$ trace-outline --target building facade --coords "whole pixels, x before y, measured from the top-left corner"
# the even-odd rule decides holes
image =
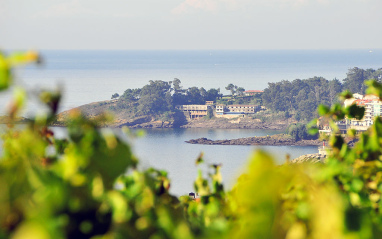
[[[338,128],[339,128],[340,132],[345,134],[349,129],[353,129],[359,132],[365,131],[373,124],[375,117],[382,117],[382,102],[377,96],[371,95],[366,95],[364,96],[360,94],[356,93],[357,94],[353,94],[353,98],[345,100],[344,105],[348,107],[353,104],[356,104],[357,106],[364,107],[365,109],[364,117],[360,120],[353,118],[347,118],[341,121],[336,122]]]
[[[259,111],[260,107],[256,105],[217,105],[216,108],[216,113],[217,115],[232,114],[253,114]]]
[[[225,111],[225,105],[216,105],[216,114],[219,115],[223,115]]]
[[[207,116],[208,114],[208,107],[209,109],[210,105],[178,105],[180,106],[176,106],[176,108],[182,111],[187,115],[188,115],[190,119],[196,119]]]
[[[228,112],[238,113],[249,114],[254,114],[257,110],[258,106],[254,105],[227,105]]]

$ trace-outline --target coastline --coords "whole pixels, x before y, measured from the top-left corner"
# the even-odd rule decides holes
[[[99,122],[99,125],[103,127],[109,127],[120,128],[126,126],[133,129],[136,128],[199,128],[224,129],[253,129],[276,130],[285,130],[289,124],[289,120],[264,122],[258,119],[255,119],[250,116],[246,117],[241,117],[230,119],[220,118],[214,117],[210,119],[187,120],[182,113],[174,113],[177,117],[174,119],[165,119],[160,115],[147,115],[134,117],[121,111],[113,112],[108,110],[110,106],[116,105],[116,101],[108,100],[107,101],[95,102],[80,106],[67,111],[62,112],[57,115],[57,120],[51,124],[51,126],[60,127],[65,127],[69,118],[71,113],[75,111],[80,111],[87,119],[97,119],[99,115],[103,114],[104,112],[108,112],[114,115],[114,120],[107,122]]]

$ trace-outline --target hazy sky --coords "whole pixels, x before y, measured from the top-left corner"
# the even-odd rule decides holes
[[[323,49],[364,48],[369,49],[382,48],[382,0],[106,0],[0,0],[0,49],[16,49],[33,48],[42,49]]]

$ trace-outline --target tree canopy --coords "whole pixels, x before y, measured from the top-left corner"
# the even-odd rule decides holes
[[[316,111],[318,105],[322,104],[330,106],[338,101],[338,94],[344,90],[349,90],[354,93],[365,94],[365,81],[369,79],[375,79],[380,82],[382,75],[382,69],[375,70],[373,69],[364,70],[356,67],[348,70],[347,77],[343,80],[343,84],[339,79],[327,80],[322,77],[315,77],[303,80],[299,79],[291,81],[284,81],[273,83],[269,83],[262,96],[263,104],[269,109],[276,112],[283,111],[296,112],[295,116],[303,120],[310,120],[318,115]]]
[[[348,90],[354,93],[357,93],[364,94],[365,92],[366,87],[364,83],[367,80],[374,79],[380,81],[381,79],[382,73],[382,69],[375,70],[373,69],[366,69],[366,70],[356,67],[349,69],[347,76],[343,81],[343,86],[344,90]]]
[[[217,97],[221,97],[220,88],[216,89],[212,88],[206,91],[204,88],[192,87],[185,89],[181,86],[181,81],[176,78],[172,81],[167,82],[165,81],[151,81],[143,87],[138,89],[127,89],[118,100],[118,104],[121,109],[124,109],[128,107],[133,103],[137,103],[136,114],[152,114],[161,113],[174,110],[176,105],[193,104],[205,104],[206,101],[216,101]]]

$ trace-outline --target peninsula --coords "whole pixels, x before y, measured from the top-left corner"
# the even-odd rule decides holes
[[[329,80],[322,77],[314,77],[307,79],[296,79],[292,81],[284,81],[272,83],[264,90],[246,90],[242,87],[231,84],[224,88],[231,93],[223,96],[219,88],[204,89],[196,87],[182,88],[180,80],[176,78],[172,81],[151,81],[140,89],[126,89],[120,96],[117,92],[111,96],[111,100],[91,103],[60,113],[53,125],[58,126],[65,126],[70,119],[69,115],[73,111],[80,111],[86,118],[97,121],[103,127],[155,128],[211,128],[234,129],[262,129],[285,130],[290,124],[305,123],[318,117],[317,108],[320,104],[330,106],[340,102],[338,94],[346,89],[356,92],[363,93],[364,89],[362,85],[365,80],[375,78],[382,74],[382,69],[375,70],[370,68],[366,70],[355,67],[347,72],[347,77],[341,81],[337,79]],[[101,116],[106,113],[114,116],[113,120],[99,121],[100,118],[111,118]]]
[[[196,120],[190,119],[182,112],[173,112],[168,115],[150,115],[134,116],[125,111],[110,111],[110,107],[116,107],[118,101],[114,100],[107,100],[109,101],[96,102],[80,106],[70,110],[62,112],[57,115],[57,119],[51,126],[66,126],[71,113],[79,110],[86,117],[90,119],[96,119],[105,112],[110,112],[113,116],[111,120],[99,123],[103,126],[120,128],[125,126],[131,128],[203,128],[226,129],[258,129],[281,130],[285,130],[289,124],[294,121],[290,119],[281,118],[273,121],[256,118],[249,116],[233,118],[229,119],[225,118],[211,117],[212,118],[203,117]]]

